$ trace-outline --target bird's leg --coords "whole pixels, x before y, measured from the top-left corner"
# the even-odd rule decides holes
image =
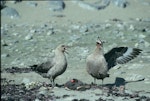
[[[96,84],[96,78],[94,78],[94,84]]]
[[[52,84],[52,88],[54,88],[55,87],[55,83],[53,78],[54,77],[50,76],[50,80]]]
[[[103,78],[102,80],[102,89],[103,87]]]
[[[103,78],[102,80],[102,86],[101,84],[102,90],[102,96],[104,94],[103,83]]]

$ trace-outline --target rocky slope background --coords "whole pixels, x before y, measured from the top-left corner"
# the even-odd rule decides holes
[[[42,101],[81,101],[127,101],[139,101],[143,100],[148,101],[150,100],[150,28],[150,4],[149,0],[76,0],[68,1],[64,0],[54,1],[27,1],[18,0],[14,1],[1,1],[1,89],[1,97],[2,101],[9,101],[11,100],[16,101],[20,100],[25,101],[29,100]],[[97,85],[92,85],[93,79],[86,71],[86,65],[85,58],[91,53],[95,47],[95,42],[98,35],[105,42],[104,47],[105,52],[109,51],[112,47],[122,46],[135,47],[143,50],[141,54],[137,58],[126,64],[116,66],[109,71],[110,77],[104,80],[104,92],[102,89],[101,84],[101,80],[97,80]],[[65,73],[60,76],[56,79],[56,83],[60,85],[53,89],[52,90],[49,79],[44,78],[30,69],[30,66],[44,62],[48,60],[53,55],[53,51],[60,42],[66,44],[70,47],[68,50],[69,54],[67,55],[68,63],[68,67]],[[72,85],[67,83],[74,78],[80,81]]]

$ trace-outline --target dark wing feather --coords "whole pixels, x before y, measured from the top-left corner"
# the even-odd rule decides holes
[[[143,50],[135,48],[121,47],[117,47],[112,49],[104,55],[105,58],[108,64],[108,69],[112,68],[114,66],[118,64],[116,63],[122,64],[126,63],[138,56],[141,52]]]
[[[49,69],[51,69],[54,65],[53,61],[47,61],[47,62],[39,64],[40,65],[36,65],[30,66],[32,70],[37,72],[40,73],[47,73]]]

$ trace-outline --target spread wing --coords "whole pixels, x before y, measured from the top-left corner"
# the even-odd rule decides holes
[[[140,54],[142,50],[137,48],[133,48],[123,47],[117,47],[112,49],[104,55],[105,58],[108,64],[108,69],[112,68],[114,66],[118,64],[116,63],[120,64],[123,64],[128,62],[136,57]]]

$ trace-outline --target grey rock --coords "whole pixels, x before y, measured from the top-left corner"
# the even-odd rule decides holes
[[[103,9],[107,6],[103,5],[100,6],[96,4],[92,4],[81,1],[79,1],[78,4],[79,6],[85,9],[92,10],[98,10]]]
[[[8,7],[5,7],[5,8],[1,10],[1,14],[4,16],[7,16],[11,18],[12,19],[16,18],[20,18],[20,16],[16,9]]]
[[[53,30],[49,30],[47,33],[48,36],[54,34],[54,31]]]
[[[112,3],[116,4],[115,5],[119,7],[126,8],[129,3],[128,4],[127,0],[112,0]]]
[[[8,2],[16,4],[17,3],[21,2],[23,0],[12,0],[8,1]]]
[[[33,39],[33,35],[32,34],[28,34],[25,38],[25,40],[28,40]]]
[[[36,29],[32,29],[31,31],[30,29],[30,33],[36,33],[38,31]]]
[[[50,0],[49,3],[49,9],[53,11],[61,11],[65,8],[65,4],[63,0]]]
[[[1,54],[1,58],[10,57],[10,55],[8,54]]]
[[[129,30],[134,31],[135,29],[134,25],[131,24],[129,27]]]
[[[99,2],[100,1],[90,4],[92,3],[88,3],[81,0],[75,0],[77,1],[73,1],[71,2],[76,3],[81,7],[88,10],[99,10],[103,9],[109,5],[110,4],[110,0],[103,0]]]
[[[78,30],[80,27],[80,25],[71,25],[70,27],[74,30]]]
[[[148,37],[147,36],[143,34],[139,34],[138,37],[139,39],[143,39],[144,41],[144,38]]]
[[[88,31],[88,27],[86,26],[81,26],[80,31],[81,32],[87,32]]]
[[[28,5],[32,7],[36,7],[38,4],[37,3],[32,1],[28,1],[27,4]]]
[[[102,0],[102,4],[106,6],[108,6],[109,5],[111,0]]]
[[[5,40],[1,40],[2,47],[3,46],[8,46],[8,44]]]

